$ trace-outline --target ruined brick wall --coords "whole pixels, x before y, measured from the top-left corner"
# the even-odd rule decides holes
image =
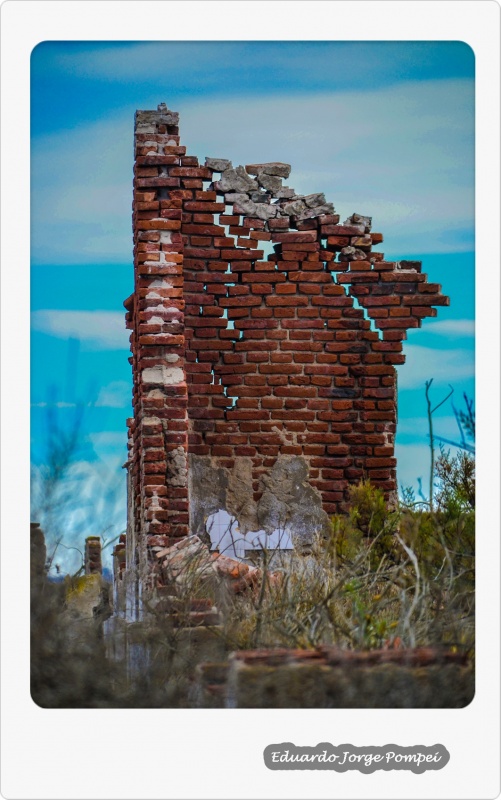
[[[102,574],[102,563],[101,550],[102,550],[100,537],[96,536],[91,536],[86,538],[85,542],[84,567],[85,575],[98,574]]]
[[[298,530],[321,525],[321,517],[346,509],[347,486],[365,476],[383,489],[388,499],[395,495],[396,365],[405,362],[402,345],[407,329],[419,327],[423,317],[436,315],[435,306],[449,303],[437,284],[428,283],[419,262],[389,262],[371,248],[383,241],[381,233],[371,233],[371,219],[355,214],[343,223],[322,194],[299,196],[281,182],[290,175],[289,164],[233,166],[227,160],[208,158],[203,166],[180,145],[178,115],[162,104],[157,111],[136,112],[133,222],[135,291],[125,303],[131,336],[134,418],[129,421],[129,465],[130,513],[127,547],[129,564],[138,564],[147,579],[152,547],[173,544],[191,531],[200,533],[207,514],[224,506],[239,519],[243,530],[268,529],[296,517]]]

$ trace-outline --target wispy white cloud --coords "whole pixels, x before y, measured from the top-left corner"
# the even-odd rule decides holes
[[[407,487],[413,488],[416,494],[419,486],[418,479],[421,479],[423,493],[427,498],[429,494],[430,460],[430,450],[426,444],[403,444],[397,443],[395,449],[395,453],[397,460],[397,474],[398,488]],[[459,452],[458,448],[448,447],[453,456]]]
[[[89,437],[93,445],[97,448],[106,448],[110,447],[116,450],[117,447],[125,447],[127,440],[127,433],[125,427],[123,432],[115,431],[103,431],[95,433],[91,433]]]
[[[48,403],[44,401],[40,401],[42,402],[31,403],[31,407],[36,408],[44,408],[49,407],[60,408],[76,408],[77,404],[73,402],[60,401],[53,403]]]
[[[355,211],[373,216],[375,230],[384,232],[386,252],[450,252],[471,249],[473,210],[473,81],[456,79],[402,83],[377,90],[239,98],[184,101],[175,107],[181,114],[181,136],[191,154],[228,157],[235,163],[278,160],[292,163],[293,169],[288,183],[301,193],[324,191],[343,218]],[[74,263],[103,259],[120,262],[131,258],[132,107],[89,125],[34,140],[32,154],[32,254],[38,263]],[[145,97],[143,107],[156,107],[157,100]]]
[[[397,435],[411,436],[415,439],[421,438],[424,442],[428,436],[428,419],[424,416],[415,416],[411,418],[399,419],[397,430]],[[458,425],[456,419],[452,414],[448,416],[434,416],[434,421],[433,426],[435,435],[450,439],[457,440],[460,436]]]
[[[127,458],[127,430],[125,424],[122,431],[103,431],[92,433],[89,436],[94,451],[98,459],[116,473],[122,472],[122,467]]]
[[[416,491],[418,487],[418,478],[421,478],[424,492],[429,485],[430,465],[430,453],[428,447],[423,442],[423,445],[415,444],[396,444],[395,453],[397,460],[397,478],[399,490],[403,486],[404,488],[411,487]]]
[[[130,405],[132,388],[131,383],[124,381],[113,381],[101,388],[95,404],[98,407],[124,408]]]
[[[473,378],[475,373],[475,363],[472,351],[463,349],[437,349],[415,345],[407,344],[405,348],[406,356],[406,363],[398,368],[398,389],[411,389],[424,386],[425,381],[433,378],[436,385],[452,383]]]
[[[199,92],[202,87],[220,94],[222,88],[234,93],[237,88],[257,92],[261,95],[296,86],[309,86],[311,91],[323,86],[335,86],[341,90],[366,88],[401,81],[403,76],[444,74],[444,70],[456,72],[459,58],[463,69],[471,55],[468,46],[457,42],[444,43],[428,42],[352,42],[202,41],[154,41],[150,42],[115,42],[104,46],[100,43],[61,47],[50,43],[43,43],[35,56],[42,56],[36,67],[44,74],[62,73],[76,79],[93,80],[119,87],[125,83],[133,89],[158,84],[165,86],[165,76],[169,75],[169,84],[183,94],[194,85]],[[448,70],[451,58],[455,63],[456,69]],[[339,63],[350,68],[339,69]]]
[[[475,321],[471,319],[461,319],[455,320],[451,319],[449,320],[426,321],[423,329],[427,332],[450,338],[467,337],[475,337]]]
[[[103,350],[126,349],[128,345],[128,333],[125,328],[124,315],[120,312],[41,309],[31,313],[31,322],[33,330],[64,339],[72,337],[77,339],[86,344],[90,349]]]
[[[74,573],[81,564],[81,556],[77,550],[83,551],[86,536],[97,535],[108,541],[124,531],[126,524],[126,489],[125,472],[121,467],[124,459],[122,453],[99,447],[98,460],[88,461],[74,461],[55,489],[55,500],[52,508],[46,506],[46,487],[43,467],[32,465],[32,510],[36,519],[41,522],[46,534],[48,551],[52,554],[58,539],[62,538],[62,545],[57,548],[55,562],[60,565],[62,572]],[[112,548],[108,547],[103,553],[103,562],[109,566]]]

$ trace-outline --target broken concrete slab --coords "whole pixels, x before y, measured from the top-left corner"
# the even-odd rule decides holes
[[[205,157],[205,166],[217,172],[222,172],[229,169],[232,169],[232,163],[230,160],[219,158],[215,158]]]
[[[283,162],[267,162],[269,163],[250,164],[245,166],[247,173],[254,175],[258,175],[262,173],[269,175],[285,178],[289,177],[291,170],[291,165]]]

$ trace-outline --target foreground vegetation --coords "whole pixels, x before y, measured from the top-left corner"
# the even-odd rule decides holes
[[[474,460],[465,452],[454,458],[442,450],[436,468],[440,481],[433,512],[408,491],[397,508],[387,508],[382,492],[365,481],[350,489],[350,515],[333,517],[330,534],[318,539],[307,556],[289,552],[261,555],[261,579],[242,594],[235,595],[229,582],[202,579],[196,564],[185,570],[182,584],[178,585],[176,602],[177,620],[175,625],[159,604],[150,608],[151,625],[138,629],[135,642],[147,652],[148,678],[131,675],[130,665],[106,659],[102,640],[93,635],[76,636],[64,614],[64,589],[44,586],[33,606],[32,661],[32,696],[43,706],[191,706],[195,672],[200,660],[222,660],[233,650],[276,647],[311,649],[327,643],[348,650],[432,646],[462,653],[474,658]],[[202,600],[212,595],[220,612],[221,624],[204,629],[203,642],[195,629],[187,633],[183,623],[183,607],[188,612],[196,598]]]

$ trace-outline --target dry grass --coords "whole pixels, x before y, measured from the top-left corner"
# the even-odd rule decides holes
[[[349,516],[333,518],[330,537],[317,540],[308,556],[287,552],[273,554],[261,553],[262,578],[241,595],[235,595],[228,581],[212,576],[210,587],[198,562],[184,567],[183,580],[177,583],[175,596],[161,596],[149,606],[149,622],[130,629],[137,658],[134,667],[124,661],[107,662],[99,635],[86,636],[79,644],[69,644],[59,598],[40,603],[40,593],[33,606],[32,667],[35,700],[44,706],[190,707],[196,666],[200,661],[221,660],[233,650],[261,647],[288,647],[310,649],[326,644],[352,650],[387,647],[439,646],[474,657],[474,512],[470,509],[442,509],[434,513],[411,506],[388,511],[379,492],[366,483],[352,489],[352,511]],[[185,628],[195,601],[206,601],[213,596],[220,613],[220,624],[199,628]]]

